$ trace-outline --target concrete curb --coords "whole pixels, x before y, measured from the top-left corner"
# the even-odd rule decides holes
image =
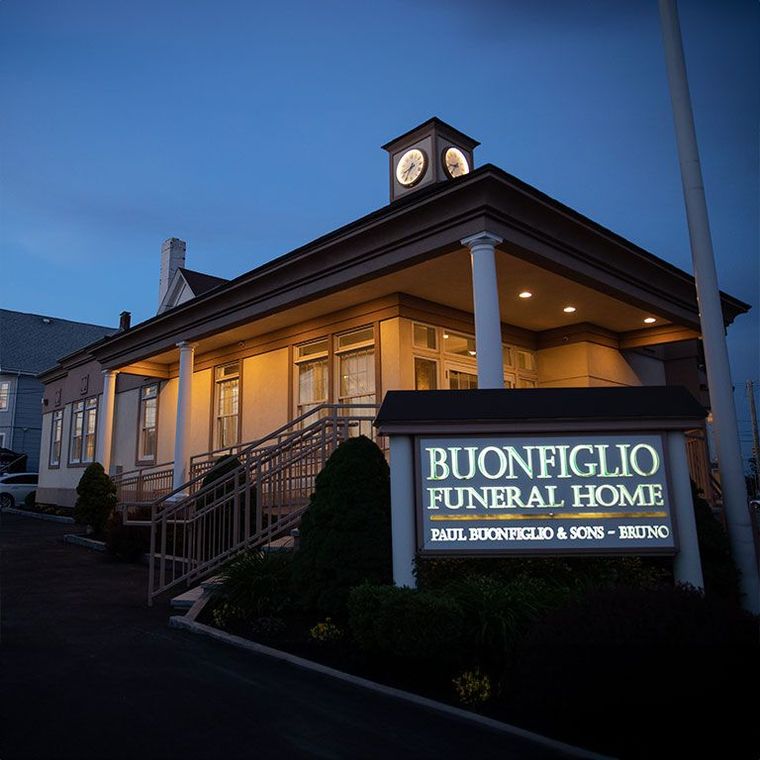
[[[93,551],[106,552],[106,547],[105,542],[98,540],[75,534],[65,534],[63,538],[63,542],[82,546]]]
[[[74,524],[74,518],[64,516],[41,513],[18,509],[13,507],[7,507],[2,510],[2,512],[30,518],[62,523]]]
[[[496,731],[519,737],[556,751],[564,752],[569,756],[591,760],[612,760],[609,756],[599,754],[558,741],[484,716],[399,689],[381,684],[343,672],[310,660],[279,650],[252,641],[188,619],[183,616],[172,616],[169,623],[170,627],[209,637],[226,644],[258,654],[266,656],[343,681],[347,683],[449,715],[458,719],[478,724]]]
[[[90,538],[76,534],[65,534],[63,538],[63,542],[81,546],[93,551],[104,552],[107,550],[105,542],[100,540]],[[146,553],[139,558],[139,563],[147,566],[150,561],[150,554]]]

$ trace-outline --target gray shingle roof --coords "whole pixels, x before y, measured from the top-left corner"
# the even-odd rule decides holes
[[[115,332],[116,328],[76,322],[47,316],[0,309],[0,371],[38,373],[55,365],[58,359]]]
[[[225,279],[181,267],[179,270],[196,297],[220,285],[229,282]]]

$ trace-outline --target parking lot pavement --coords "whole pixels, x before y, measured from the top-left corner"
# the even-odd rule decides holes
[[[168,628],[168,602],[149,609],[145,603],[147,568],[113,562],[108,556],[61,542],[72,527],[0,514],[0,759],[13,760],[36,758],[230,758],[268,757],[377,758],[463,758],[477,754],[479,758],[547,758],[568,756],[520,738],[498,733],[281,663]]]

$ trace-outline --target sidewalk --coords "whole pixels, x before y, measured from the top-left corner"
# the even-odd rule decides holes
[[[542,758],[563,757],[540,746],[462,722],[287,665],[169,629],[169,604],[145,605],[147,570],[144,566],[114,563],[105,555],[61,542],[71,527],[2,514],[0,526],[0,755],[3,760],[38,758],[247,758],[254,757],[395,758]]]

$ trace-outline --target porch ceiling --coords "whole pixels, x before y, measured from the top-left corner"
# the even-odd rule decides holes
[[[615,333],[623,333],[647,328],[642,320],[651,316],[657,320],[653,327],[661,327],[671,324],[666,318],[623,301],[556,273],[537,266],[502,250],[497,250],[497,273],[500,297],[501,320],[505,323],[536,332],[566,327],[580,323],[590,323]],[[396,293],[402,293],[470,313],[473,309],[470,256],[467,248],[448,253],[269,315],[250,323],[198,339],[197,354],[202,354],[315,319],[328,314]],[[151,363],[170,364],[178,362],[178,351],[173,349],[150,358]],[[519,298],[519,292],[528,291],[534,294],[529,298]],[[568,314],[562,310],[567,306],[574,306],[576,311]]]

